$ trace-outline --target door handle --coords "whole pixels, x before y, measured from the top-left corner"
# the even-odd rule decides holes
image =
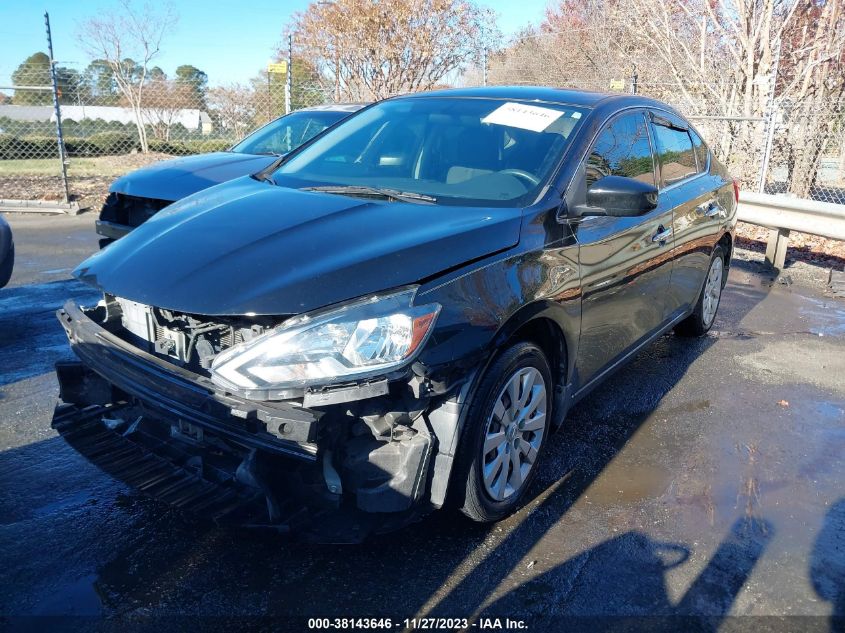
[[[672,238],[673,230],[671,227],[667,229],[661,225],[658,229],[658,231],[652,238],[652,242],[664,244],[671,236]]]

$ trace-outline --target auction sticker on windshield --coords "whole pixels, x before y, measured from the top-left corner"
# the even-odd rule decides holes
[[[558,110],[512,102],[507,102],[486,116],[481,122],[485,123],[496,124],[539,132],[544,130],[556,120],[561,117],[564,113]]]

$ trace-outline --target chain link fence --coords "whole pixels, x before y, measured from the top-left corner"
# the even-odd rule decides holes
[[[326,86],[315,78],[301,73],[289,84],[285,73],[263,72],[245,83],[204,89],[190,83],[155,75],[144,84],[140,107],[135,107],[111,82],[104,82],[90,68],[61,67],[57,75],[57,93],[63,143],[58,142],[57,114],[53,104],[53,90],[48,66],[0,79],[0,199],[57,200],[63,199],[62,164],[66,167],[71,197],[82,198],[128,170],[164,158],[225,150],[257,128],[292,110],[326,103],[329,99]]]
[[[61,199],[63,190],[56,123],[50,120],[54,116],[52,84],[48,65],[28,73],[17,72],[13,78],[0,78],[0,199]],[[41,191],[31,186],[34,179],[48,185]]]
[[[786,193],[797,197],[838,204],[845,204],[845,102],[827,102],[816,107],[798,106],[783,104],[773,111],[770,148],[767,167],[763,179],[765,193]]]
[[[294,61],[286,73],[263,72],[245,83],[199,89],[197,85],[152,74],[144,84],[141,108],[135,108],[93,63],[84,68],[57,67],[57,87],[64,153],[60,156],[49,66],[0,79],[0,199],[59,200],[63,197],[62,164],[67,168],[70,196],[93,205],[115,177],[148,163],[165,158],[227,149],[254,129],[292,110],[344,100],[343,92],[330,79]],[[636,75],[632,68],[612,76],[596,76],[595,67],[539,65],[529,55],[540,43],[533,42],[525,57],[505,64],[493,58],[488,69],[476,69],[463,77],[463,83],[557,85],[597,91],[636,92],[666,101],[687,115],[716,153],[747,190],[786,194],[845,205],[845,103],[825,103],[811,106],[774,102],[765,117],[726,116],[714,99],[691,99],[688,87]],[[695,92],[707,95],[706,86]]]
[[[620,48],[624,48],[621,34],[610,24],[605,27],[572,28],[564,32],[543,32],[517,36],[502,52],[490,56],[485,67],[466,75],[467,85],[547,85],[605,92],[634,92],[666,102],[687,116],[746,190],[782,194],[845,205],[845,103],[818,98],[799,104],[774,98],[762,116],[742,116],[742,108],[730,98],[736,92],[725,77],[713,77],[712,83],[680,84],[667,78],[664,68],[657,63],[636,68],[631,63],[620,60]],[[767,78],[774,88],[778,85],[776,72]]]

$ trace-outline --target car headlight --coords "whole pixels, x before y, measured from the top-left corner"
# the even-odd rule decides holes
[[[374,296],[354,301],[333,309],[300,315],[285,322],[273,330],[247,342],[232,347],[218,355],[211,367],[212,380],[224,387],[245,390],[278,390],[336,383],[378,375],[398,368],[409,363],[428,337],[440,308],[438,304],[412,306],[416,287],[391,294]]]

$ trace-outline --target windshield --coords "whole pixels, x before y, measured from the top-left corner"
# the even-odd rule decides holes
[[[410,200],[414,197],[428,203],[480,206],[519,206],[534,198],[550,176],[585,112],[580,108],[536,102],[528,103],[488,99],[425,97],[390,100],[375,105],[344,122],[281,165],[271,176],[277,185],[302,189],[322,189],[331,193],[355,195],[366,189],[393,191],[392,199]]]
[[[267,154],[280,155],[288,153],[338,121],[351,113],[347,111],[298,111],[282,117],[260,128],[234,146],[230,151],[238,153],[251,154]]]

